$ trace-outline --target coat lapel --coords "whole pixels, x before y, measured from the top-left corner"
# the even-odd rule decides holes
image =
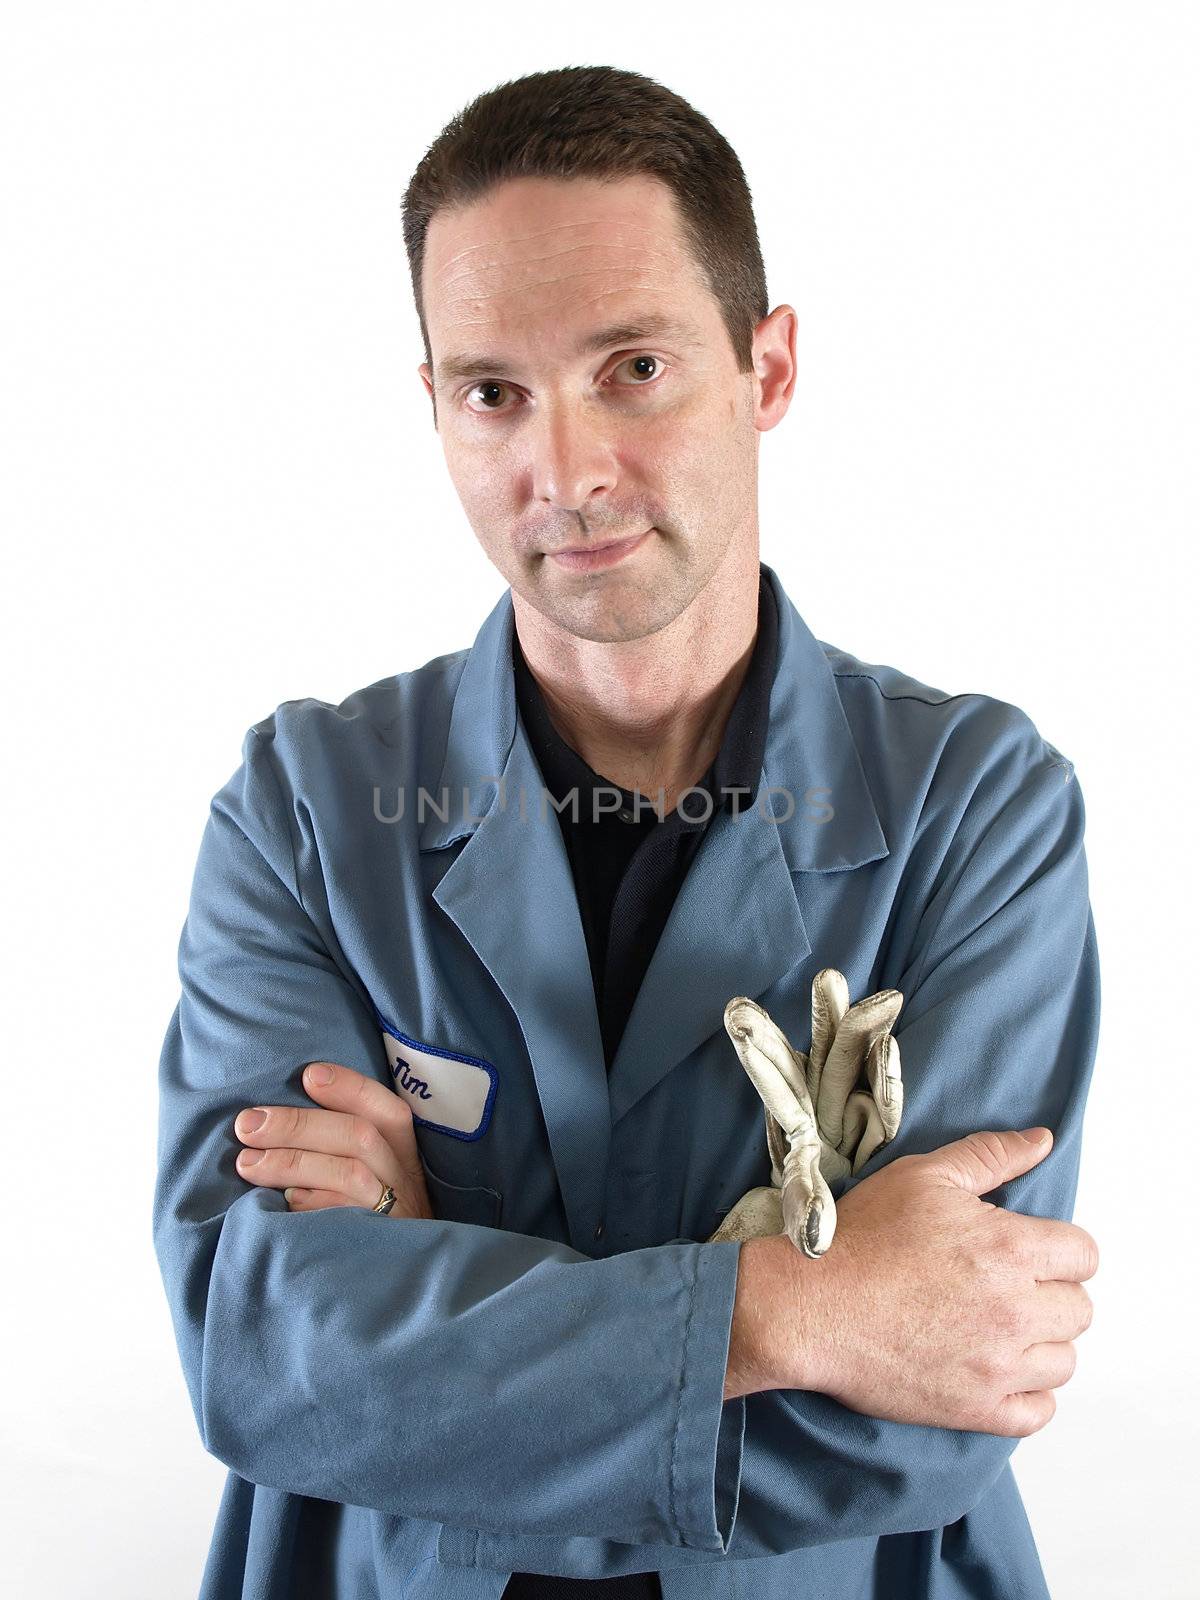
[[[454,701],[445,760],[435,794],[448,819],[427,810],[420,849],[442,849],[467,834],[467,841],[432,893],[435,901],[458,926],[516,1013],[529,1053],[574,1248],[590,1252],[594,1221],[603,1211],[611,1124],[608,1082],[588,954],[570,866],[555,811],[543,798],[543,779],[517,716],[511,646],[514,615],[508,590],[483,625],[467,660]]]
[[[778,664],[769,699],[769,724],[759,793],[754,806],[736,819],[727,812],[716,812],[683,884],[644,979],[612,1067],[611,1100],[614,1123],[631,1110],[674,1067],[712,1034],[723,1030],[724,1007],[737,994],[756,999],[813,953],[803,914],[806,873],[845,870],[889,854],[826,654],[791,604],[774,570],[762,565],[777,600],[779,619]]]

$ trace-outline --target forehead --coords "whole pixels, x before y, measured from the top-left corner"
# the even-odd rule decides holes
[[[422,287],[426,320],[436,355],[526,341],[536,335],[539,344],[562,342],[574,354],[581,333],[626,322],[633,326],[656,316],[712,333],[711,320],[718,310],[685,241],[672,191],[659,179],[640,174],[612,180],[521,178],[506,181],[473,203],[436,212],[427,231]]]
[[[542,263],[547,274],[570,267],[570,255],[585,251],[655,251],[678,262],[686,253],[674,196],[666,183],[649,175],[640,174],[612,179],[531,177],[505,180],[474,202],[442,209],[432,217],[426,234],[423,287],[440,286],[446,290],[465,277],[506,268],[530,268]]]

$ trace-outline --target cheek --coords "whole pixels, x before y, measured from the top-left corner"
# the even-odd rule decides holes
[[[729,493],[731,473],[740,480],[740,473],[731,464],[735,453],[735,436],[730,427],[723,403],[717,408],[686,408],[647,422],[631,441],[627,461],[637,464],[638,474],[674,492],[682,503],[704,500],[723,501]]]
[[[475,525],[494,523],[498,517],[508,514],[504,509],[511,506],[514,494],[516,468],[512,457],[494,445],[470,445],[457,442],[444,450],[448,473],[460,501]]]

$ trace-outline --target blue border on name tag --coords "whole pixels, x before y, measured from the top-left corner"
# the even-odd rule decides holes
[[[479,1126],[469,1134],[422,1117],[413,1110],[413,1120],[449,1136],[468,1142],[476,1141],[487,1131],[491,1118],[498,1085],[498,1073],[496,1067],[485,1059],[419,1041],[405,1034],[387,1021],[378,1008],[374,1008],[376,1019],[381,1029],[398,1041],[432,1056],[464,1062],[485,1069],[490,1079],[489,1087]]]

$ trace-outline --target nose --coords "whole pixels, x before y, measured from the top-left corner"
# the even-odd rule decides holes
[[[610,490],[616,485],[617,475],[609,426],[581,403],[552,398],[544,402],[528,434],[533,454],[531,466],[533,495],[559,509],[574,511],[585,508],[596,491]]]

